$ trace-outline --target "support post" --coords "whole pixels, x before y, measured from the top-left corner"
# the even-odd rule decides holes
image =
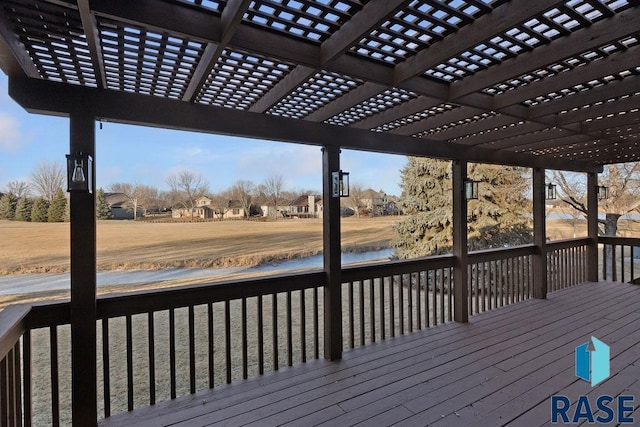
[[[546,238],[545,193],[545,170],[541,168],[533,168],[533,220],[534,226],[533,230],[534,234],[534,243],[536,247],[536,253],[534,256],[534,287],[533,292],[534,298],[541,299],[546,299],[547,289],[547,257]]]
[[[97,426],[97,378],[96,355],[96,246],[95,187],[95,179],[91,181],[94,187],[92,193],[70,192],[71,302],[72,413],[73,425],[84,426]],[[93,115],[82,113],[72,113],[70,117],[70,153],[82,152],[89,154],[95,159],[95,121]],[[92,172],[95,177],[95,161]]]
[[[597,173],[588,173],[587,178],[587,230],[590,241],[587,250],[587,281],[592,282],[598,281],[598,207],[597,190],[598,182]]]
[[[467,201],[464,196],[464,182],[467,177],[467,162],[460,160],[454,160],[452,165],[453,173],[452,181],[453,185],[453,254],[455,259],[454,264],[454,321],[464,323],[468,322],[469,313],[468,296],[468,267],[467,256],[468,252],[467,221]]]
[[[324,205],[323,218],[323,262],[325,274],[324,301],[324,357],[329,360],[337,360],[341,358],[342,348],[342,338],[341,255],[340,208],[340,198],[332,196],[332,172],[340,171],[340,149],[336,147],[323,147],[323,201]]]

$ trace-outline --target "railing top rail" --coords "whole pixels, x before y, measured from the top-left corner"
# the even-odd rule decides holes
[[[350,266],[342,268],[342,282],[350,282],[362,280],[366,280],[372,278],[389,276],[401,274],[407,274],[422,271],[453,267],[455,258],[451,255],[440,255],[436,256],[423,257],[409,260],[398,260],[375,263],[358,266]]]
[[[598,236],[598,243],[609,244],[621,245],[634,246],[640,246],[640,238],[619,237],[611,236]]]
[[[14,305],[6,308],[0,312],[0,359],[3,359],[18,341],[26,329],[26,324],[25,319],[32,307],[28,305]]]
[[[468,261],[470,264],[475,263],[492,261],[501,259],[505,259],[514,257],[532,255],[536,253],[536,246],[532,244],[528,245],[522,245],[505,248],[498,248],[469,252],[468,257]]]
[[[588,245],[591,243],[591,239],[588,237],[580,237],[582,238],[563,239],[559,240],[549,241],[546,244],[548,252],[549,251],[557,250]]]

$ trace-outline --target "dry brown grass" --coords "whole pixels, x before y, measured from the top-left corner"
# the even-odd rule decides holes
[[[99,221],[97,230],[98,254],[98,269],[103,270],[132,269],[151,269],[179,267],[251,266],[275,260],[289,259],[316,254],[322,252],[322,221],[315,219],[303,219],[269,222],[235,221],[195,223],[150,223],[127,221]],[[64,272],[69,270],[69,223],[50,224],[0,221],[0,235],[5,243],[0,251],[0,274]],[[353,252],[390,247],[394,236],[393,225],[398,221],[398,217],[381,217],[377,218],[346,218],[342,220],[342,245],[344,250]]]

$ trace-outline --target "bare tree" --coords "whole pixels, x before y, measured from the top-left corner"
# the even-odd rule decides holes
[[[237,180],[231,188],[231,195],[233,199],[238,201],[244,210],[244,215],[246,219],[250,215],[250,211],[252,199],[253,194],[255,190],[255,186],[252,181],[244,180]]]
[[[197,174],[189,171],[183,171],[179,173],[172,175],[166,180],[171,189],[171,193],[175,203],[189,210],[191,215],[191,219],[193,219],[193,212],[196,206],[196,199],[208,192],[208,182],[201,174]]]
[[[363,185],[357,182],[352,182],[354,183],[350,183],[349,190],[349,195],[346,201],[347,205],[352,209],[357,217],[360,217],[361,210],[364,206],[363,199],[365,194],[365,190]]]
[[[136,220],[138,210],[143,209],[145,216],[148,210],[155,202],[157,205],[158,195],[158,190],[152,187],[138,184],[120,183],[116,183],[109,186],[109,191],[113,193],[121,193],[126,196],[133,209],[134,220]]]
[[[281,174],[275,174],[266,178],[263,185],[264,185],[265,192],[270,202],[274,207],[275,217],[277,221],[278,215],[278,205],[282,196],[284,185],[284,180]]]
[[[229,202],[231,198],[229,191],[222,191],[211,196],[212,205],[216,214],[220,220],[223,220],[226,213],[229,209]]]
[[[62,165],[58,162],[43,161],[36,166],[30,178],[31,184],[37,193],[46,200],[50,202],[52,201],[57,191],[62,189],[65,181],[65,172]]]
[[[626,163],[605,166],[604,172],[599,179],[599,184],[609,188],[609,199],[599,200],[599,210],[603,210],[606,218],[598,220],[600,227],[599,234],[609,236],[616,236],[618,228],[618,221],[623,215],[640,210],[640,163]],[[582,213],[587,214],[586,189],[584,183],[574,178],[572,174],[554,171],[552,176],[559,186],[561,191],[561,199],[566,203]]]
[[[30,193],[31,188],[29,183],[25,181],[18,180],[14,180],[7,183],[5,189],[6,192],[14,195],[17,199],[28,196]]]

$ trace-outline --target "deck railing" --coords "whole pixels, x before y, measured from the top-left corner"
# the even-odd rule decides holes
[[[468,278],[468,294],[469,314],[476,314],[516,302],[531,298],[533,294],[533,257],[536,248],[533,244],[515,247],[485,250],[468,253]]]
[[[600,277],[604,280],[608,280],[634,283],[640,284],[640,238],[628,238],[600,236],[597,241],[601,244],[600,259]]]
[[[167,400],[319,357],[323,354],[325,272],[315,272],[224,282],[99,297],[97,303],[98,418]],[[0,314],[0,425],[67,425],[71,419],[70,306],[68,302],[50,302],[9,308]],[[446,255],[413,260],[389,262],[344,268],[342,272],[343,348],[353,348],[453,320],[454,309],[453,276],[454,256]],[[468,255],[468,273],[469,312],[474,314],[532,297],[534,245],[474,252]],[[549,277],[555,288],[570,285],[584,276],[584,272],[570,275],[570,268],[584,269],[585,238],[569,242],[552,242],[548,246]]]
[[[579,238],[547,242],[547,283],[548,291],[551,292],[585,282],[587,277],[587,249],[590,242],[590,238]]]
[[[343,270],[343,338],[344,348],[352,348],[396,336],[444,323],[453,319],[453,276],[452,272],[454,261],[452,256],[446,255],[403,261],[388,262],[357,267],[348,267]]]

